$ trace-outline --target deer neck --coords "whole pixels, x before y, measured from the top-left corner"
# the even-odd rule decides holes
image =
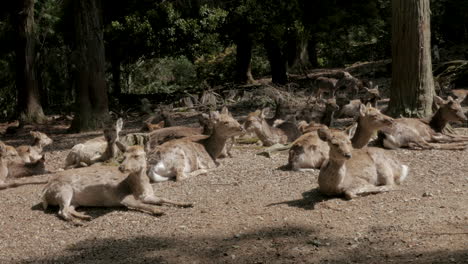
[[[43,149],[43,145],[40,139],[36,138],[35,138],[33,143],[32,146],[34,148],[40,153],[41,153]]]
[[[128,186],[134,196],[137,197],[146,193],[148,189],[148,186],[151,186],[149,180],[149,178],[146,173],[146,166],[143,166],[140,170],[133,172],[129,173],[129,174],[122,183]]]
[[[320,171],[319,177],[318,181],[320,190],[328,194],[335,194],[340,192],[340,186],[345,179],[347,171],[345,163],[345,160],[337,160],[329,159],[328,161]]]
[[[324,124],[328,126],[331,126],[334,116],[334,112],[336,111],[329,110],[327,109],[323,117],[322,118],[320,123]]]
[[[361,148],[366,147],[374,132],[373,130],[365,128],[365,125],[363,125],[363,121],[361,117],[359,117],[357,126],[356,131],[351,141],[352,141],[353,148]]]
[[[429,124],[432,129],[436,132],[442,132],[443,128],[444,129],[448,122],[447,120],[443,118],[442,112],[440,108],[433,116],[430,121]]]
[[[213,131],[210,136],[202,141],[201,142],[205,148],[207,152],[215,161],[222,151],[224,147],[228,137],[221,135],[214,127]]]

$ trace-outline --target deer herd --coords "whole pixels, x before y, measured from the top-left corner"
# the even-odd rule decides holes
[[[45,184],[42,194],[42,204],[45,210],[49,205],[59,206],[58,216],[68,221],[90,220],[90,216],[75,210],[78,206],[125,207],[155,215],[164,214],[156,205],[167,204],[182,207],[192,207],[191,203],[172,201],[155,195],[151,182],[160,182],[170,180],[180,181],[215,170],[219,164],[218,159],[232,156],[230,150],[239,137],[250,136],[266,147],[278,144],[287,145],[289,152],[288,163],[282,167],[289,170],[307,172],[319,169],[318,189],[324,196],[344,196],[348,200],[360,196],[394,190],[408,176],[409,167],[396,159],[388,149],[406,148],[418,150],[427,149],[464,150],[468,145],[468,137],[445,132],[445,127],[451,122],[465,122],[467,119],[458,100],[449,97],[445,100],[436,96],[434,100],[438,108],[430,119],[404,118],[394,119],[382,113],[377,106],[380,96],[377,87],[372,87],[372,83],[359,80],[345,71],[333,76],[322,76],[316,79],[317,92],[315,102],[302,109],[296,109],[287,114],[279,102],[274,116],[268,119],[269,109],[258,110],[247,115],[240,124],[224,106],[221,111],[213,111],[199,114],[200,127],[176,126],[168,109],[161,109],[158,118],[151,117],[143,122],[142,132],[120,136],[124,123],[121,118],[104,129],[102,137],[95,138],[73,146],[66,157],[63,169],[52,173],[45,169],[46,156],[43,149],[54,142],[46,134],[36,131],[30,132],[34,140],[32,145],[13,147],[0,142],[0,190],[28,184]],[[355,124],[343,130],[334,128],[335,116],[354,117]],[[322,98],[325,93],[329,99]],[[364,93],[360,99],[355,98]]]

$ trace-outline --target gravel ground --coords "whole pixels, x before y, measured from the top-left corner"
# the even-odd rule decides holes
[[[411,168],[409,177],[397,191],[346,201],[338,198],[328,199],[317,192],[318,171],[308,173],[277,170],[287,162],[287,153],[279,153],[270,158],[255,155],[259,148],[255,146],[235,146],[233,158],[221,160],[218,168],[206,174],[180,182],[169,182],[154,184],[155,194],[175,200],[195,202],[195,207],[186,209],[164,206],[167,215],[157,217],[123,209],[79,208],[94,217],[82,226],[76,226],[58,219],[55,208],[43,211],[39,203],[42,186],[26,186],[0,191],[0,263],[159,263],[468,263],[468,151],[418,151],[400,150],[394,151],[395,155]],[[46,149],[48,169],[55,170],[61,167],[70,147],[75,143],[100,134],[98,133],[64,134],[66,125],[58,125],[47,130],[55,142]],[[7,143],[15,145],[27,142],[27,132],[18,135],[1,138]]]

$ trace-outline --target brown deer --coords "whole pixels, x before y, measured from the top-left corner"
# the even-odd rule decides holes
[[[309,126],[305,126],[301,129],[309,131],[309,132],[303,135],[293,143],[289,152],[289,163],[285,166],[297,171],[307,171],[313,169],[317,169],[321,167],[323,163],[328,157],[329,148],[328,144],[319,138],[317,133],[318,129],[327,128],[325,125],[309,124]],[[393,119],[383,114],[377,109],[372,107],[369,102],[368,106],[360,105],[360,115],[357,122],[357,127],[351,141],[354,148],[358,149],[361,148],[366,147],[371,138],[378,130],[393,124]]]
[[[293,122],[287,121],[280,124],[276,127],[269,125],[266,119],[266,115],[267,109],[258,110],[249,114],[244,124],[245,131],[253,131],[262,142],[264,146],[271,146],[278,143],[283,144],[293,141],[298,138],[301,134],[297,127]]]
[[[325,129],[320,129],[318,132],[320,139],[327,142],[330,148],[328,161],[321,168],[318,179],[319,191],[325,195],[334,196],[344,195],[346,199],[351,199],[361,195],[371,194],[385,192],[393,190],[395,184],[399,184],[404,181],[408,174],[408,167],[392,157],[388,151],[378,148],[367,147],[360,149],[353,149],[352,144],[347,135],[341,131]]]
[[[217,167],[216,160],[224,147],[227,139],[234,136],[242,134],[244,130],[240,124],[232,117],[227,108],[223,108],[221,112],[210,112],[209,116],[204,116],[209,119],[213,126],[211,135],[207,136],[197,136],[197,141],[190,137],[169,141],[150,150],[148,155],[151,166],[148,171],[148,176],[155,182],[165,181],[175,177],[177,181],[185,179],[189,177],[204,173],[209,169]]]
[[[120,117],[116,122],[116,123],[104,129],[104,137],[100,137],[89,140],[84,143],[75,145],[71,150],[67,156],[65,162],[65,169],[69,169],[73,168],[90,166],[91,165],[98,162],[103,162],[116,157],[119,152],[116,143],[119,139],[119,134],[122,129],[123,125],[123,121]]]
[[[141,130],[143,132],[149,131],[150,132],[163,128],[164,128],[165,124],[165,122],[163,121],[158,122],[160,123],[155,124],[151,123],[151,121],[150,120],[146,120],[145,122],[144,120],[144,124]]]
[[[318,77],[315,81],[317,88],[315,96],[317,98],[322,98],[323,93],[327,93],[331,96],[329,97],[335,97],[336,85],[338,82],[338,80],[334,78],[330,78],[322,76]]]
[[[44,210],[50,205],[59,205],[59,210],[58,215],[66,221],[74,221],[78,219],[86,220],[90,220],[91,217],[74,209],[80,206],[105,207],[126,207],[130,209],[142,211],[154,215],[160,215],[165,214],[153,205],[169,204],[184,207],[191,207],[191,203],[179,203],[155,196],[153,189],[146,174],[146,169],[147,165],[145,152],[142,146],[135,146],[127,147],[118,141],[118,145],[124,153],[124,160],[119,167],[99,165],[60,172],[51,179],[42,192],[42,203]]]
[[[412,149],[435,149],[462,150],[466,148],[468,144],[468,137],[464,136],[447,134],[441,133],[449,122],[463,122],[468,120],[463,112],[461,106],[457,101],[450,97],[445,102],[442,98],[435,97],[439,102],[439,108],[433,116],[429,120],[425,120],[414,118],[403,118],[395,119],[394,126],[383,128],[379,134],[380,139],[385,148],[393,149],[406,147]]]
[[[13,156],[17,156],[21,158],[25,162],[34,162],[41,159],[43,155],[42,154],[44,147],[53,143],[53,140],[45,134],[38,131],[31,131],[30,133],[34,140],[32,145],[23,145],[19,146],[15,149],[14,147],[6,145],[6,147],[9,153]]]
[[[13,187],[30,184],[42,184],[47,183],[48,178],[39,178],[29,179],[23,180],[18,178],[36,175],[45,174],[49,172],[45,169],[45,153],[40,159],[33,162],[25,162],[18,157],[12,159],[8,151],[7,147],[4,143],[0,141],[0,190]]]

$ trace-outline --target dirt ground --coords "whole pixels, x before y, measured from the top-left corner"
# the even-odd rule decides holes
[[[321,196],[317,190],[318,170],[312,173],[283,171],[277,168],[287,163],[287,153],[280,153],[268,158],[256,155],[258,146],[235,146],[232,158],[221,160],[218,168],[206,174],[180,182],[165,182],[152,185],[157,195],[175,200],[195,202],[194,208],[185,209],[163,206],[166,215],[157,217],[123,209],[80,208],[94,218],[82,226],[75,226],[58,218],[55,207],[44,212],[39,203],[42,186],[26,186],[0,191],[0,263],[258,263],[468,263],[468,151],[417,151],[401,150],[393,151],[397,157],[410,167],[409,177],[397,191],[364,197],[349,201]],[[62,167],[69,149],[77,142],[81,142],[101,133],[65,134],[67,124],[63,122],[51,127],[39,129],[49,133],[55,143],[46,148],[48,169],[53,171]],[[14,136],[3,136],[1,140],[16,146],[30,141],[27,129]],[[136,125],[127,121],[122,135],[135,130]]]

